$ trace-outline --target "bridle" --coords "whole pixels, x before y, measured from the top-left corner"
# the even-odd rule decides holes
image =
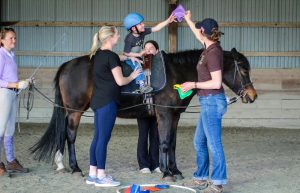
[[[248,83],[245,83],[245,81],[241,73],[238,65],[239,63],[236,59],[233,53],[233,57],[235,68],[233,81],[232,83],[234,88],[234,86],[236,81],[237,75],[239,76],[241,85],[242,87],[238,90],[237,94],[239,97],[240,98],[244,97],[247,93],[245,91],[247,86],[252,85],[253,85],[253,82],[252,81]]]

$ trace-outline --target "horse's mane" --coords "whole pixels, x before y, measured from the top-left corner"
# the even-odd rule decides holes
[[[166,54],[168,62],[168,63],[172,63],[172,64],[180,66],[188,64],[197,64],[199,60],[200,54],[202,53],[203,49],[199,50],[190,50],[182,51],[174,53],[168,53]]]

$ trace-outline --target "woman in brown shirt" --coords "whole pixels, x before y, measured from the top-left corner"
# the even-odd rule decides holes
[[[191,184],[199,189],[206,189],[200,192],[207,193],[218,193],[223,192],[223,185],[227,183],[226,166],[221,136],[222,132],[222,116],[227,110],[227,104],[222,85],[222,77],[223,51],[218,40],[223,33],[219,31],[217,22],[211,18],[207,18],[200,22],[194,24],[191,19],[191,12],[187,10],[185,17],[186,21],[198,40],[203,44],[204,50],[202,53],[201,58],[197,66],[198,78],[198,82],[186,82],[181,85],[182,90],[186,92],[192,89],[196,89],[201,107],[201,113],[198,121],[194,138],[194,145],[196,152],[196,157],[197,169],[194,173],[194,178]],[[208,146],[210,150],[212,158],[212,168],[211,177],[212,185],[208,186],[209,172],[209,159]]]

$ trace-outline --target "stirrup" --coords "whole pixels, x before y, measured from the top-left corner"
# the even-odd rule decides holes
[[[149,93],[154,89],[150,86],[149,85],[145,85],[144,87],[140,89],[140,92],[144,94]]]

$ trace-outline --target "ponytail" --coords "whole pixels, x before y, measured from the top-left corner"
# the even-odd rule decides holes
[[[100,46],[99,33],[100,32],[98,32],[94,34],[93,39],[92,46],[90,50],[90,54],[88,55],[90,55],[90,59],[94,56],[97,50]]]
[[[219,40],[222,34],[223,36],[224,34],[224,33],[220,31],[219,30],[214,28],[212,31],[213,32],[212,35],[206,37],[209,39],[213,41],[219,41]]]
[[[114,36],[117,31],[116,27],[114,26],[102,26],[98,32],[94,35],[91,49],[90,50],[90,60],[93,57],[100,46],[100,44],[102,44],[110,37]]]

